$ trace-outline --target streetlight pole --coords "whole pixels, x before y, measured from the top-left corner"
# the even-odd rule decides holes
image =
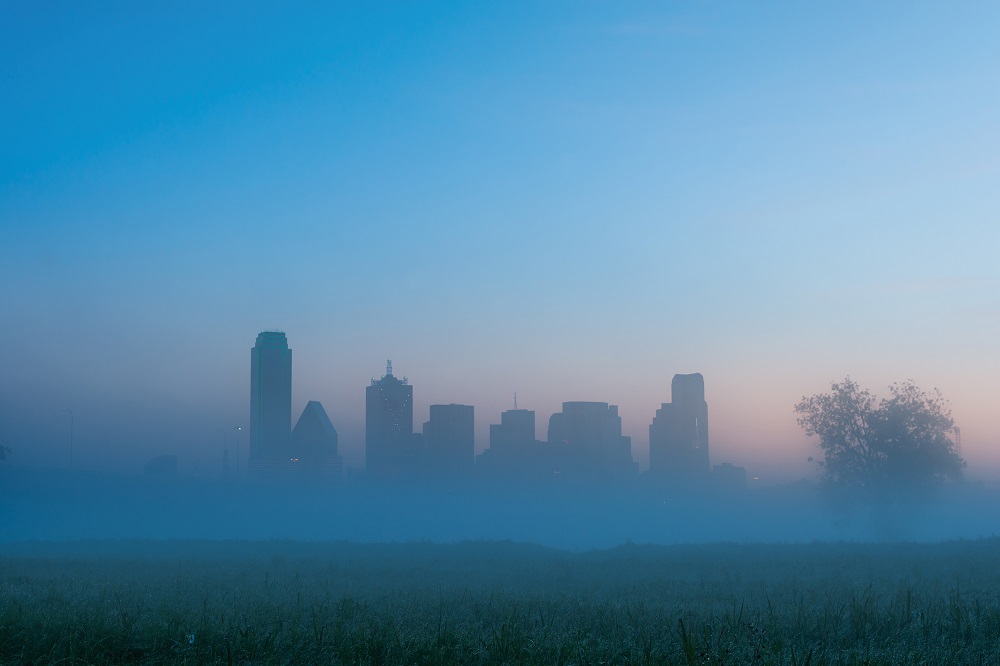
[[[68,412],[70,416],[69,443],[69,468],[72,472],[73,464],[73,448],[74,426],[74,415],[72,409],[64,409],[63,412]]]
[[[234,430],[236,431],[236,464],[235,466],[236,476],[238,479],[239,471],[239,463],[240,459],[239,446],[239,438],[242,428],[238,426],[234,426]]]

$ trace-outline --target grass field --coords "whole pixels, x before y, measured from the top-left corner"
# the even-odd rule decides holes
[[[0,661],[4,663],[88,663],[603,664],[897,664],[1000,663],[1000,539],[936,544],[861,545],[855,544],[668,546],[624,546],[612,550],[572,553],[506,542],[474,542],[450,545],[420,543],[377,545],[282,542],[102,542],[4,545],[0,555]]]

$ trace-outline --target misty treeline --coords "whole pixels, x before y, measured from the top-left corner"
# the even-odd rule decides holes
[[[798,423],[808,436],[817,436],[823,457],[819,463],[822,479],[826,484],[868,501],[887,502],[919,499],[944,481],[961,479],[965,465],[952,438],[956,429],[948,406],[939,391],[924,392],[911,381],[890,385],[888,397],[878,398],[848,377],[842,381],[833,383],[830,392],[802,399],[795,407]]]
[[[0,553],[0,663],[401,664],[976,664],[1000,662],[1000,610],[995,563],[1000,556],[1000,540],[935,544],[857,544],[634,546],[579,553],[505,542],[374,544],[263,542],[104,542],[20,545]]]

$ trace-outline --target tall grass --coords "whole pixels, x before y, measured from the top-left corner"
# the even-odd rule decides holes
[[[507,543],[357,545],[346,544],[182,542],[98,543],[6,547],[0,559],[0,663],[90,663],[599,664],[864,664],[999,663],[1000,652],[1000,540],[927,545],[729,545],[678,547],[623,546],[614,550],[577,554]]]

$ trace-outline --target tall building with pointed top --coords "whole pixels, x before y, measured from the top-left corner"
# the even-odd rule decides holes
[[[704,377],[699,373],[689,374],[678,374],[673,377],[671,385],[671,403],[664,403],[657,412],[649,429],[650,455],[650,474],[668,480],[678,485],[692,485],[705,482],[710,472],[708,445],[708,431],[707,404],[705,400]]]
[[[266,331],[258,334],[255,345],[251,350],[251,375],[250,436],[249,459],[250,463],[282,459],[286,457],[291,431],[291,419],[292,351],[289,347],[285,333],[277,331]]]
[[[292,431],[292,453],[298,460],[309,463],[320,463],[338,456],[338,434],[321,403],[317,401],[309,401],[303,411]]]
[[[342,473],[342,458],[338,454],[338,434],[321,403],[317,401],[308,401],[291,434],[290,456],[287,463],[282,462],[283,470],[288,477],[300,480],[311,478],[338,481]]]
[[[365,453],[367,474],[378,477],[394,477],[408,472],[409,459],[413,454],[413,389],[406,378],[400,379],[393,375],[391,359],[387,363],[385,376],[378,380],[373,379],[366,389],[366,416]]]

